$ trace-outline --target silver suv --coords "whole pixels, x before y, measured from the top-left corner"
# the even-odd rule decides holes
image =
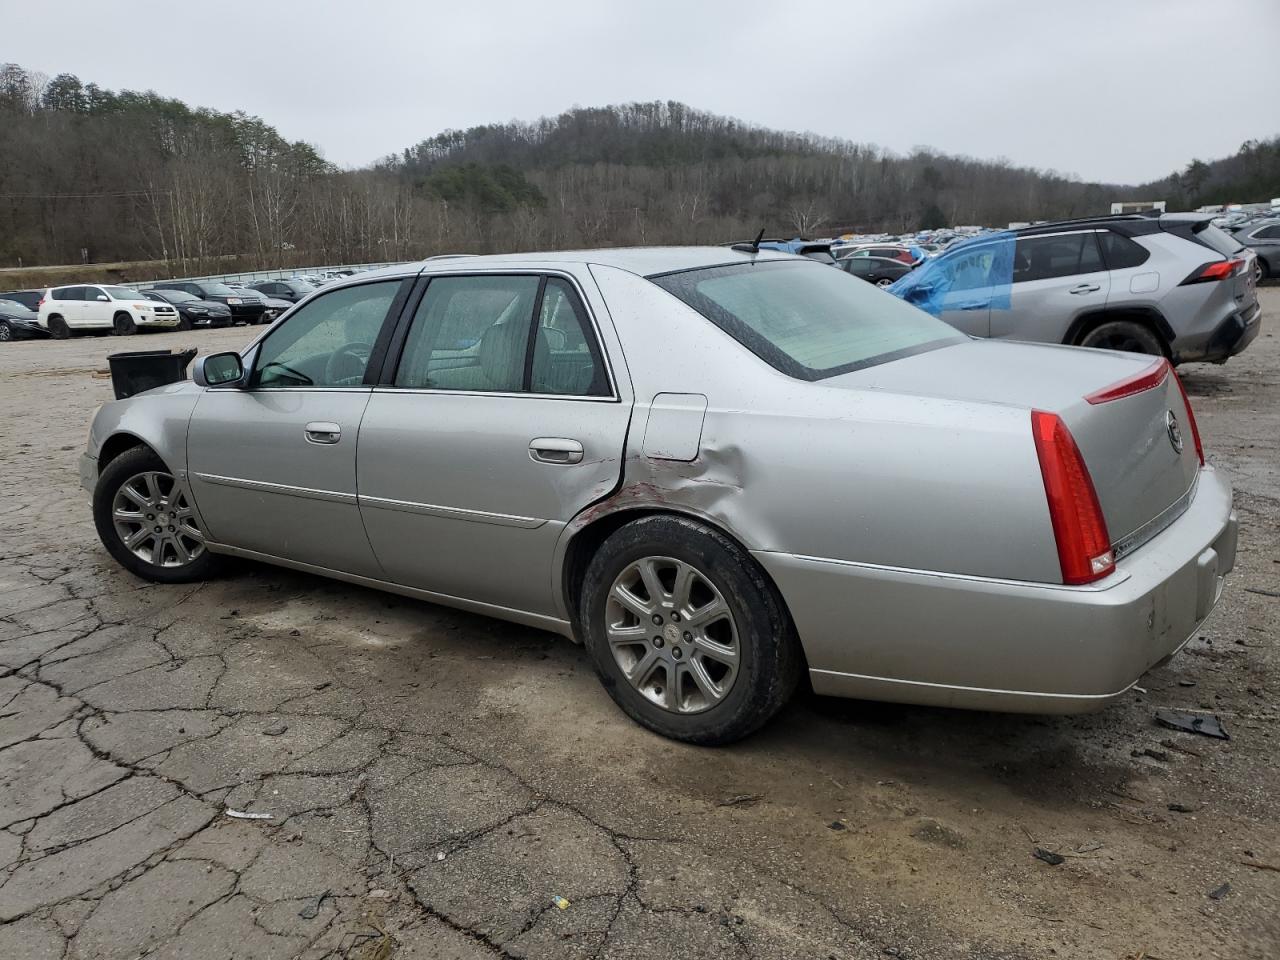
[[[1163,355],[1175,362],[1222,361],[1244,349],[1259,332],[1260,318],[1253,253],[1200,214],[1167,214],[1156,217],[1133,215],[1049,223],[982,236],[951,248],[890,287],[890,291],[973,336],[1057,343]]]

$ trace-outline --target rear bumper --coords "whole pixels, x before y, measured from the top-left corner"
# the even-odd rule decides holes
[[[1211,333],[1202,349],[1188,353],[1179,353],[1177,358],[1178,362],[1195,361],[1223,362],[1228,358],[1241,352],[1257,337],[1261,327],[1261,305],[1256,299],[1251,306],[1224,319]]]
[[[1235,558],[1237,529],[1229,485],[1214,468],[1203,468],[1195,495],[1181,518],[1121,561],[1115,573],[1094,585],[1075,587],[952,575],[764,552],[753,554],[774,579],[790,609],[805,650],[815,691],[821,694],[977,709],[1041,713],[1077,713],[1099,709],[1123,695],[1146,671],[1168,659],[1190,639],[1216,603]]]

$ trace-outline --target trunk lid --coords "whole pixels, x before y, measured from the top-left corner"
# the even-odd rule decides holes
[[[1027,443],[1032,444],[1030,413],[1033,408],[1059,414],[1071,432],[1089,470],[1116,554],[1124,555],[1158,532],[1182,511],[1200,466],[1183,398],[1171,369],[1146,389],[1102,401],[1098,395],[1131,378],[1155,372],[1158,358],[1107,351],[1001,341],[974,340],[826,380],[823,385],[849,389],[863,389],[1018,407],[1028,409]]]

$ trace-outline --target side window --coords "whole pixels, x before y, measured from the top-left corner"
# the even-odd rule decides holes
[[[1253,239],[1280,239],[1280,225],[1272,225],[1264,228],[1253,234]]]
[[[949,290],[960,291],[983,288],[991,285],[992,281],[991,274],[995,256],[994,250],[988,246],[961,253],[945,265],[945,271],[953,278]]]
[[[1146,262],[1150,255],[1148,250],[1132,240],[1112,232],[1106,231],[1098,235],[1102,248],[1104,260],[1108,269],[1115,270],[1137,267]]]
[[[1094,272],[1104,269],[1093,232],[1060,235],[1023,237],[1016,241],[1012,279],[1014,283],[1063,277]]]
[[[530,388],[533,393],[578,396],[608,396],[610,391],[603,361],[585,310],[576,292],[565,279],[552,277],[547,279],[540,311],[531,370]]]
[[[305,387],[310,386],[347,387],[361,385],[372,349],[401,284],[398,279],[346,288],[317,299],[301,310],[294,313],[265,339],[259,352],[255,374],[255,387]]]
[[[59,301],[76,300],[81,299],[79,292],[80,288],[74,287],[55,288],[51,294],[51,299]]]
[[[396,374],[395,386],[409,388],[491,392],[518,392],[525,389],[525,362],[540,279],[536,276],[473,275],[436,277],[431,280],[414,317]]]

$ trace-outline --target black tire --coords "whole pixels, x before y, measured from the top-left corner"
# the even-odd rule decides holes
[[[161,583],[181,583],[203,580],[213,575],[222,563],[220,558],[203,549],[187,563],[180,565],[168,565],[163,562],[173,551],[161,549],[161,564],[145,560],[128,547],[117,529],[113,514],[116,497],[123,486],[141,475],[153,473],[173,474],[160,458],[148,447],[133,447],[113,460],[101,470],[93,495],[93,510],[95,525],[100,539],[112,557],[129,571],[142,578]]]
[[[135,322],[130,314],[121,312],[116,314],[113,319],[113,333],[118,336],[127,336],[136,333],[136,326]]]
[[[12,331],[8,323],[4,320],[0,319],[0,342],[10,342],[13,338]]]
[[[190,319],[186,316],[180,314],[178,324],[176,329],[180,331],[189,331],[193,329],[193,325]]]
[[[581,594],[581,632],[599,678],[612,699],[636,722],[666,737],[702,745],[718,745],[736,741],[759,729],[777,713],[794,691],[802,669],[802,655],[792,622],[779,595],[751,557],[738,545],[714,529],[686,518],[669,515],[652,515],[630,522],[610,535],[595,553],[586,571]],[[720,701],[695,713],[680,713],[657,704],[633,685],[615,657],[606,633],[607,599],[616,580],[633,564],[650,557],[669,558],[689,565],[718,591],[730,610],[736,630],[739,664],[731,686]]]
[[[1139,353],[1157,356],[1167,356],[1168,352],[1160,337],[1149,328],[1140,323],[1126,320],[1115,320],[1104,322],[1093,328],[1078,341],[1079,346]]]
[[[50,317],[47,324],[50,334],[53,339],[65,340],[70,338],[71,332],[64,319],[60,316],[55,315]]]
[[[1258,256],[1255,263],[1255,280],[1258,285],[1270,279],[1270,270],[1268,262]]]

